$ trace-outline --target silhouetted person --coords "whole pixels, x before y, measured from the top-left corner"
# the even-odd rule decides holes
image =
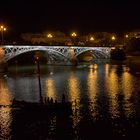
[[[57,100],[55,100],[56,105],[57,104]]]
[[[47,101],[47,103],[50,103],[50,100],[48,96]]]
[[[53,98],[51,98],[50,101],[50,103],[53,103]]]
[[[47,104],[47,101],[46,96],[44,100],[45,104]]]
[[[65,95],[63,93],[62,98],[62,103],[65,103]]]

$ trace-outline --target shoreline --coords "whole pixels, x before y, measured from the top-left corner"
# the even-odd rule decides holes
[[[128,56],[126,63],[127,65],[130,69],[130,71],[135,73],[140,74],[140,56]]]

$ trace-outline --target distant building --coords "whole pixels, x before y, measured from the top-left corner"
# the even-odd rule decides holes
[[[129,38],[140,38],[140,31],[132,31],[134,32],[129,32],[128,35]]]

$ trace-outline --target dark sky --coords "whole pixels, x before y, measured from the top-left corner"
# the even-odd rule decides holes
[[[103,31],[118,32],[127,31],[140,28],[140,4],[133,0],[132,2],[125,0],[116,1],[102,0],[2,0],[0,7],[0,22],[5,24],[9,27],[9,32],[14,35],[19,34],[23,32],[41,32],[47,30],[58,30],[63,31],[67,33],[72,30],[76,30],[81,33],[93,32],[98,31]]]

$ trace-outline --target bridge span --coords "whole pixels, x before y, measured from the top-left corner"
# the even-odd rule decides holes
[[[20,45],[5,45],[0,47],[4,52],[4,58],[7,62],[8,61],[13,58],[21,54],[33,51],[46,51],[48,55],[50,60],[51,60],[55,57],[62,59],[66,61],[70,60],[72,58],[76,58],[83,53],[90,51],[94,58],[110,58],[110,54],[111,48],[109,47],[94,47],[72,46],[36,46]]]

